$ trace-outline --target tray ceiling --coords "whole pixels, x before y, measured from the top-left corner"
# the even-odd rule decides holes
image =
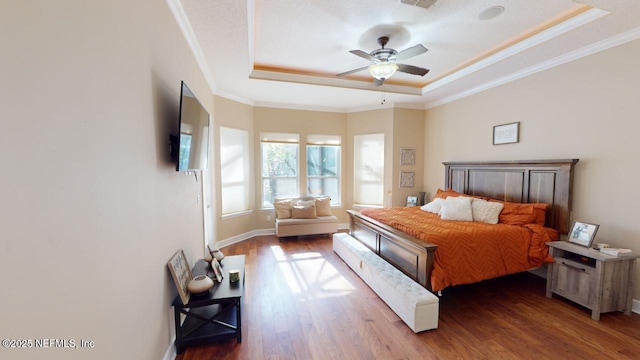
[[[640,0],[547,0],[529,1],[507,0],[421,0],[417,6],[409,4],[412,0],[326,0],[320,1],[280,0],[214,0],[168,0],[215,94],[259,106],[266,106],[350,111],[385,106],[426,108],[450,101],[491,87],[640,37]],[[340,78],[334,75],[353,69],[368,66],[371,62],[348,51],[357,49],[368,53],[381,47],[375,40],[381,36],[389,36],[387,47],[400,51],[417,44],[423,44],[429,51],[400,62],[431,70],[424,77],[398,72],[377,88],[366,70]]]

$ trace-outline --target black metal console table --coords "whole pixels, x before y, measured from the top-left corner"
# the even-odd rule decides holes
[[[191,296],[188,304],[184,305],[178,296],[174,301],[176,338],[175,343],[177,354],[181,353],[185,347],[204,344],[236,337],[238,343],[242,341],[241,334],[241,312],[244,287],[244,278],[245,256],[240,254],[233,256],[226,256],[221,263],[223,275],[223,279],[221,283],[214,281],[214,286],[204,295]],[[192,271],[194,276],[206,274],[210,277],[215,278],[209,264],[203,260],[198,260]],[[240,281],[231,283],[229,279],[229,272],[232,268],[240,271]]]

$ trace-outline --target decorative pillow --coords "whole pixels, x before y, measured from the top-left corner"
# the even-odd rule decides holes
[[[282,219],[291,218],[292,216],[291,203],[293,202],[290,200],[280,200],[273,203],[276,214],[276,218]]]
[[[330,204],[331,198],[329,197],[323,197],[315,199],[316,213],[317,216],[332,216],[331,208]]]
[[[433,213],[438,214],[440,213],[444,199],[440,198],[435,198],[434,200],[429,203],[422,206],[421,209],[422,210]]]
[[[472,199],[468,197],[449,197],[442,201],[441,215],[441,219],[446,220],[473,221],[472,209],[471,202]]]
[[[541,203],[534,203],[534,212],[536,216],[535,221],[535,223],[541,226],[544,226],[546,221],[546,211],[548,210],[549,204]]]
[[[500,214],[504,206],[502,203],[496,202],[489,202],[485,200],[473,198],[472,203],[472,212],[473,220],[490,224],[498,224]]]
[[[486,200],[488,200],[488,198],[482,196],[470,195],[457,192],[451,189],[446,190],[438,189],[435,195],[434,194],[434,199],[436,198],[440,198],[445,199],[448,197],[458,197],[462,196],[476,198]]]
[[[434,200],[437,198],[445,199],[450,196],[452,197],[463,196],[464,194],[459,193],[451,189],[445,190],[439,188],[436,192],[434,196]]]
[[[315,206],[316,204],[315,198],[310,200],[297,200],[295,204],[292,205],[296,206],[294,205],[301,206]]]
[[[316,209],[315,205],[307,206],[303,206],[297,205],[292,207],[292,217],[296,219],[313,219],[317,217],[316,214]]]
[[[534,211],[534,204],[517,203],[505,202],[501,202],[504,206],[502,211],[499,217],[499,223],[502,223],[512,225],[522,225],[532,223],[534,223],[536,219],[536,215]]]

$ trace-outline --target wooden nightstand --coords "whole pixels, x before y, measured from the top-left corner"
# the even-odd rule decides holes
[[[601,313],[616,311],[622,311],[627,315],[631,314],[633,290],[632,292],[635,261],[640,255],[632,254],[617,257],[604,254],[596,250],[573,244],[566,241],[556,241],[548,243],[551,255],[556,261],[548,266],[546,297],[551,298],[553,293],[573,301],[592,310],[592,319],[598,321]]]

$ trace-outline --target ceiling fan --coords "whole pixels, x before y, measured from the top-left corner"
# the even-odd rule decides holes
[[[415,75],[424,76],[430,70],[415,66],[403,64],[399,64],[395,61],[404,60],[419,55],[428,51],[423,45],[419,44],[399,52],[393,49],[385,49],[385,45],[389,42],[389,37],[384,36],[377,39],[381,48],[368,53],[361,50],[350,50],[351,53],[366,59],[372,61],[372,65],[359,68],[335,75],[339,77],[368,69],[370,74],[374,77],[374,85],[379,86],[383,84],[385,79],[389,78],[397,71]]]

